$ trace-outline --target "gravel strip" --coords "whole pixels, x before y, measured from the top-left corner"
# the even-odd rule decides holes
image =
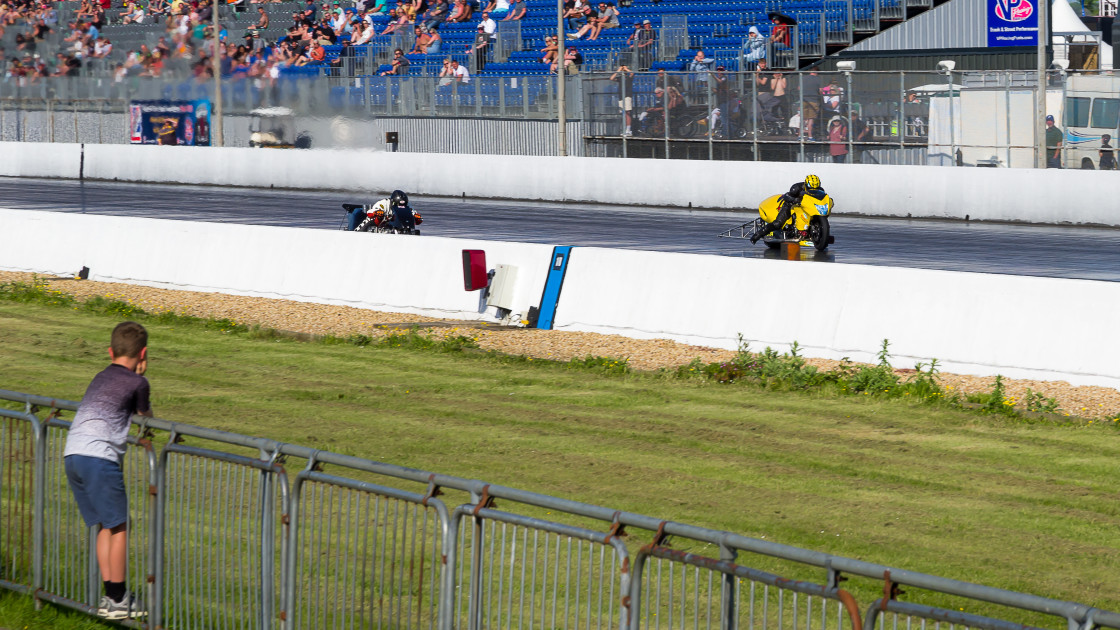
[[[628,359],[631,367],[638,370],[653,370],[684,365],[697,358],[705,363],[728,360],[734,357],[735,351],[688,345],[664,339],[642,340],[614,335],[492,326],[476,322],[456,322],[415,315],[382,312],[350,307],[284,300],[154,288],[128,284],[60,279],[50,279],[50,288],[71,294],[80,299],[99,296],[127,301],[149,312],[172,312],[206,318],[227,318],[239,324],[253,325],[307,334],[348,336],[354,334],[379,335],[394,328],[431,323],[433,336],[463,334],[476,337],[481,348],[508,354],[560,360],[592,356]],[[1025,399],[1028,389],[1054,399],[1064,414],[1093,419],[1113,417],[1120,413],[1120,391],[1104,387],[1071,385],[1064,381],[1044,381],[1004,379],[1006,395],[1020,401]],[[941,373],[941,383],[949,391],[965,394],[991,391],[995,378]],[[0,271],[0,282],[31,281],[35,274]],[[837,360],[807,359],[808,363],[828,371],[838,365]],[[898,370],[904,376],[913,370]]]

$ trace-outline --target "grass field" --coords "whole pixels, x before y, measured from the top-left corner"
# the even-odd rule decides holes
[[[661,374],[630,374],[603,360],[580,367],[466,351],[301,342],[226,332],[220,326],[144,321],[149,328],[153,405],[159,417],[512,486],[922,572],[1085,603],[1109,610],[1120,610],[1120,493],[1117,489],[1120,433],[1115,424],[1032,420],[874,396],[843,396],[830,389],[783,391]],[[0,301],[0,345],[3,349],[0,388],[79,400],[90,377],[107,363],[108,332],[121,317],[77,309]],[[3,613],[12,598],[0,598]]]

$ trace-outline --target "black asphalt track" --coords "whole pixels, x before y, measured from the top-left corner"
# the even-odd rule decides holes
[[[1093,227],[1031,225],[915,219],[882,219],[843,215],[843,200],[837,200],[838,212],[832,218],[832,232],[837,242],[824,254],[802,250],[803,260],[824,263],[849,263],[1022,275],[1120,281],[1120,229]],[[764,245],[738,239],[717,238],[717,234],[753,219],[750,214],[740,212],[499,201],[412,196],[412,206],[424,216],[423,235],[750,257],[774,256]],[[320,229],[338,229],[344,212],[339,204],[373,201],[352,194],[323,191],[299,192],[283,190],[11,178],[0,178],[0,207],[197,221],[245,223]]]

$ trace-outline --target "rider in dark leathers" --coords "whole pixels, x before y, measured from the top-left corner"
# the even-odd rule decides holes
[[[779,229],[790,219],[793,208],[800,205],[805,194],[817,198],[821,198],[826,194],[821,185],[820,179],[815,175],[811,174],[806,177],[804,181],[793,184],[788,192],[783,194],[779,202],[779,211],[774,221],[768,224],[751,236],[750,240],[753,245],[766,234]]]

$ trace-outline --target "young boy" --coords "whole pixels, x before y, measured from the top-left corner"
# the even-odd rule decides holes
[[[84,395],[69,431],[64,452],[65,469],[69,483],[86,526],[99,526],[96,544],[97,557],[106,593],[100,600],[98,615],[107,619],[121,619],[146,615],[135,595],[126,590],[127,531],[128,509],[122,466],[131,417],[134,413],[150,417],[152,412],[149,400],[149,384],[144,375],[147,365],[147,332],[140,324],[128,321],[117,325],[112,333],[109,351],[112,363],[92,380]]]

